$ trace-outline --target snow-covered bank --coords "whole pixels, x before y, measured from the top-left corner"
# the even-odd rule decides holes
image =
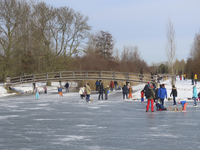
[[[191,80],[183,81],[184,80],[180,81],[178,77],[175,85],[177,89],[178,95],[176,99],[177,100],[186,100],[187,102],[188,98],[192,98],[193,86],[192,84],[191,86]],[[170,95],[172,87],[170,83],[170,80],[167,80],[163,82],[160,84],[165,84],[165,88],[167,89],[167,94],[169,98],[170,96]],[[140,90],[134,93],[133,94],[133,99],[140,99],[140,92],[142,91]],[[137,85],[137,90],[138,88],[139,87],[141,88],[139,89],[143,89],[144,88],[144,84],[139,84],[141,85]],[[197,92],[200,92],[200,88],[199,83],[200,85],[199,81],[196,86],[197,86]],[[134,86],[133,87],[134,89]]]
[[[177,100],[189,100],[187,99],[192,97],[193,84],[192,86],[191,84],[191,80],[183,81],[184,80],[180,81],[177,77],[176,85],[178,94]],[[132,90],[137,91],[133,93],[133,99],[136,100],[140,100],[140,93],[143,88],[144,88],[145,84],[139,84],[131,87],[134,89]],[[14,87],[15,89],[22,92],[23,93],[32,92],[33,89],[32,84],[23,84]],[[172,89],[171,87],[170,80],[167,80],[163,82],[160,84],[165,84],[166,90],[167,88],[167,93],[168,97],[170,97],[171,89]],[[49,86],[47,87],[48,91],[57,91],[57,86],[58,88],[59,84],[58,82],[52,82],[52,86]],[[2,84],[0,87],[0,97],[7,96],[11,95],[12,94],[7,94],[7,92],[5,88],[4,88]],[[44,91],[43,87],[45,86],[45,83],[36,83],[36,85],[42,93]],[[197,84],[197,91],[199,92],[200,90],[199,81]],[[74,87],[77,86],[75,83],[70,83],[70,85]],[[63,87],[65,83],[62,83],[62,85]]]

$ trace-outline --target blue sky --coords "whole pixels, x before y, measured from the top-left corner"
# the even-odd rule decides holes
[[[95,33],[101,30],[110,32],[113,36],[116,42],[114,47],[122,51],[124,46],[137,46],[139,49],[141,57],[150,65],[154,62],[156,63],[160,62],[167,61],[165,49],[165,45],[167,40],[165,31],[167,22],[169,17],[173,23],[176,34],[176,40],[177,44],[176,57],[179,60],[183,59],[186,60],[190,52],[191,46],[193,42],[195,34],[199,32],[200,26],[200,10],[199,8],[200,4],[200,0],[41,0],[49,4],[55,6],[55,7],[66,6],[70,7],[77,11],[79,11],[84,15],[89,17],[89,25],[93,27],[91,32]]]

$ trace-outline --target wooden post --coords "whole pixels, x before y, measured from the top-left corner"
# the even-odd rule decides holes
[[[61,81],[59,81],[60,88],[61,86],[62,88],[61,84]]]
[[[115,80],[115,72],[113,72],[113,77]]]
[[[102,75],[100,70],[100,76],[99,76],[101,80],[101,75]]]
[[[6,84],[10,84],[10,76],[6,76]]]
[[[88,78],[88,71],[86,71],[86,78]]]
[[[35,75],[33,73],[33,83],[35,80]]]
[[[48,79],[48,73],[46,73],[46,82]]]
[[[129,73],[127,73],[127,80],[129,80]]]
[[[59,72],[59,79],[61,79],[61,72]]]
[[[74,77],[74,70],[73,72],[73,79]]]

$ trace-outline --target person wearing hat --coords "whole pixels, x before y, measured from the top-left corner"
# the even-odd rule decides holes
[[[183,107],[182,112],[186,112],[187,101],[181,101],[179,100],[178,104],[182,104],[182,109]]]
[[[108,98],[109,86],[108,84],[107,87],[106,86],[104,92],[105,90],[105,100],[109,99]]]
[[[36,95],[36,99],[34,100],[39,100],[39,90],[37,86],[35,90]]]
[[[151,102],[151,111],[154,112],[154,104],[153,106],[154,102],[155,94],[153,90],[153,86],[151,86],[153,85],[149,86],[147,90],[148,90],[147,98],[148,100],[146,110],[147,113],[150,105]],[[150,94],[149,95],[149,93],[150,93]]]

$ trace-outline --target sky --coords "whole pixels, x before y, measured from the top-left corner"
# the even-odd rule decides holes
[[[167,57],[165,47],[167,41],[166,32],[166,28],[168,19],[170,18],[173,24],[176,35],[175,39],[177,44],[176,51],[176,57],[179,61],[183,59],[186,61],[188,57],[194,40],[195,34],[200,32],[200,10],[199,8],[200,4],[200,0],[122,0],[55,0],[41,0],[44,2],[55,7],[59,7],[64,6],[72,8],[76,11],[81,12],[85,16],[89,17],[88,25],[92,26],[91,34],[100,31],[107,31],[112,34],[115,41],[115,45],[114,49],[119,49],[117,50],[122,51],[124,46],[138,46],[141,58],[145,61],[150,65],[153,63],[158,63],[162,62],[167,61]]]

